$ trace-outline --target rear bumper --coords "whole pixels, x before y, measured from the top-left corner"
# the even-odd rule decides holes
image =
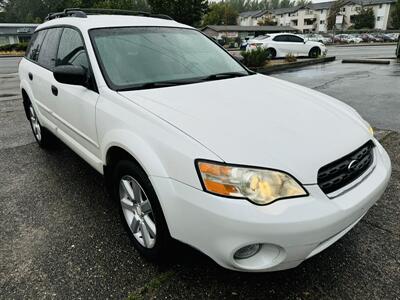
[[[377,144],[376,166],[374,170],[360,183],[345,193],[333,199],[329,199],[316,184],[306,186],[309,193],[309,197],[282,200],[267,206],[256,206],[245,200],[229,199],[215,196],[168,178],[152,177],[151,180],[159,197],[168,225],[170,232],[173,237],[198,249],[206,254],[222,266],[229,269],[254,272],[282,270],[297,266],[303,261],[328,247],[350,230],[366,213],[371,206],[380,198],[388,183],[391,171],[390,159],[383,147]],[[262,244],[261,250],[251,258],[238,260],[234,258],[234,253],[242,247],[254,243]]]

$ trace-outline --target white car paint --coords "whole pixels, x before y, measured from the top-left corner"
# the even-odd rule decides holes
[[[247,46],[246,51],[250,51],[260,47],[267,49],[273,49],[276,53],[275,57],[285,57],[286,55],[303,56],[309,56],[311,49],[315,48],[319,49],[321,55],[327,55],[327,49],[325,45],[319,42],[304,40],[301,36],[289,33],[278,33],[276,34],[269,34],[263,39],[254,39],[249,41]],[[280,41],[278,40],[286,37],[293,38],[297,41]]]
[[[124,149],[136,159],[146,172],[158,196],[172,237],[193,246],[208,255],[223,267],[241,271],[270,271],[291,268],[326,248],[351,229],[380,197],[387,186],[391,171],[390,159],[378,141],[372,137],[364,120],[351,108],[337,100],[312,90],[263,75],[257,75],[171,87],[121,92],[116,92],[108,87],[99,67],[88,32],[91,28],[130,26],[190,27],[172,21],[142,17],[112,16],[90,16],[86,19],[69,17],[57,19],[40,25],[38,29],[59,25],[77,26],[82,33],[98,88],[98,94],[83,87],[66,85],[56,82],[51,72],[25,59],[21,61],[19,69],[21,88],[30,98],[37,112],[40,122],[101,173],[106,163],[107,151],[114,146]],[[309,196],[278,201],[266,206],[257,206],[243,199],[230,199],[204,192],[195,168],[195,159],[200,159],[278,169],[289,172],[308,190]],[[370,139],[376,144],[374,168],[360,178],[360,182],[332,200],[317,185],[318,169],[358,148]],[[263,245],[259,253],[248,259],[238,260],[233,257],[236,250],[252,243],[259,243]],[[61,99],[52,97],[49,89],[52,84],[57,85]],[[29,79],[30,72],[44,80],[37,87]],[[248,97],[248,90],[252,90],[252,97]]]

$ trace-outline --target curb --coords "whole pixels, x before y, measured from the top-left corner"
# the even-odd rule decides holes
[[[390,61],[388,60],[383,60],[365,59],[344,59],[343,58],[342,63],[353,63],[370,64],[390,64]]]
[[[397,45],[397,43],[395,42],[392,42],[388,43],[369,43],[351,44],[331,44],[331,46],[338,47],[357,47],[374,46],[386,46]]]
[[[270,66],[268,67],[255,68],[251,68],[252,70],[262,74],[269,74],[275,72],[298,68],[306,66],[330,62],[334,61],[336,58],[335,56],[331,56],[329,57],[324,57],[320,58],[312,59],[305,61],[295,62],[286,64]]]

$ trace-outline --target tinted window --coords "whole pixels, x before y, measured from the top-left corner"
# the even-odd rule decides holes
[[[42,42],[46,34],[46,30],[41,30],[41,31],[34,33],[33,37],[32,37],[30,45],[27,51],[27,53],[26,57],[31,60],[36,61],[38,60],[38,58],[41,47]]]
[[[62,28],[53,28],[55,29],[51,29],[47,30],[47,33],[43,41],[39,55],[38,62],[40,65],[51,70],[53,69],[55,65],[55,61],[57,52],[59,39],[62,31]]]
[[[287,36],[285,35],[281,35],[277,36],[273,39],[274,41],[283,42],[288,42]]]
[[[78,31],[70,28],[64,28],[60,41],[58,52],[57,56],[56,65],[76,65],[81,66],[87,69],[89,65],[87,55],[85,50],[83,41]]]
[[[288,36],[290,41],[292,42],[303,43],[303,39],[299,37],[292,35],[294,36]]]

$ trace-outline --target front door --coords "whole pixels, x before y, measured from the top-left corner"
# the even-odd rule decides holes
[[[70,142],[76,141],[78,145],[82,146],[96,157],[99,157],[99,149],[96,128],[95,112],[99,94],[92,88],[82,86],[63,84],[58,82],[54,79],[52,86],[52,96],[56,105],[54,111],[57,122],[58,131],[61,136],[70,140]],[[90,75],[89,61],[81,34],[75,29],[67,27],[63,29],[60,41],[56,61],[56,66],[67,65],[78,65],[84,67]]]

